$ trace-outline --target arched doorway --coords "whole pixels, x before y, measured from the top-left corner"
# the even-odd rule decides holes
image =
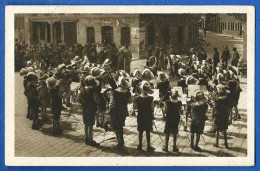
[[[102,39],[102,43],[113,43],[114,39],[112,38],[114,38],[113,33],[113,27],[109,26],[103,26],[101,30]]]

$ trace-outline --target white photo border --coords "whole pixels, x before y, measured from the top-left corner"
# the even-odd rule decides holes
[[[253,6],[170,6],[138,6],[132,5],[134,6],[6,6],[5,11],[5,93],[5,164],[9,166],[253,166],[255,163],[255,7]],[[86,11],[91,11],[91,13],[148,13],[156,13],[160,14],[165,13],[172,13],[177,14],[186,13],[190,14],[203,13],[247,13],[247,66],[249,66],[247,69],[247,157],[97,157],[16,157],[14,151],[15,117],[15,92],[14,63],[14,15],[18,13],[86,13]]]

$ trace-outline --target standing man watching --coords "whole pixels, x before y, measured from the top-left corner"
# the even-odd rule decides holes
[[[231,65],[237,67],[239,60],[240,56],[238,52],[237,53],[237,48],[233,48],[233,51],[231,59]]]
[[[219,54],[219,53],[216,47],[214,49],[213,62],[213,66],[214,64],[213,69],[213,73],[217,72],[216,71],[216,66],[217,68],[219,61],[220,63]]]
[[[126,46],[125,55],[125,61],[124,66],[125,70],[129,75],[130,73],[130,69],[132,58],[132,53],[128,46]]]
[[[227,68],[229,59],[230,59],[230,51],[228,50],[228,46],[225,46],[225,49],[223,50],[221,58],[222,58],[222,64],[224,69]]]

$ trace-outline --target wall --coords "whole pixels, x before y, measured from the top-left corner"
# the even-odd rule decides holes
[[[231,30],[231,23],[234,23],[235,26],[235,23],[241,25],[242,27],[242,32],[243,30],[243,25],[241,21],[237,19],[233,16],[231,16],[227,14],[218,14],[217,18],[217,22],[219,23],[220,22],[226,23],[226,29],[222,30],[220,29],[218,24],[217,25],[217,32],[224,34],[235,36],[241,36],[241,29],[239,28],[235,30],[236,29]],[[230,24],[230,28],[228,30],[228,23]]]

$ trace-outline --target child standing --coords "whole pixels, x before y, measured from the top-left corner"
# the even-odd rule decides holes
[[[178,152],[179,150],[177,147],[176,143],[177,141],[178,128],[180,120],[180,113],[182,105],[182,102],[178,100],[179,94],[178,96],[178,92],[174,92],[176,93],[171,94],[171,99],[166,101],[165,103],[166,109],[165,111],[166,115],[165,129],[164,131],[166,135],[165,144],[164,148],[163,146],[163,151],[168,151],[168,146],[169,138],[170,134],[173,134],[173,143],[174,141],[173,148],[173,152]]]
[[[143,134],[144,130],[146,132],[147,146],[147,150],[148,152],[152,152],[156,149],[152,147],[150,141],[150,132],[152,131],[154,116],[153,114],[154,110],[153,97],[148,95],[149,94],[153,94],[153,89],[152,91],[150,83],[146,81],[142,81],[141,88],[141,92],[142,92],[140,96],[136,98],[136,104],[138,111],[137,119],[137,123],[138,127],[137,127],[139,134],[139,144],[137,148],[140,151],[142,151],[142,144]]]

